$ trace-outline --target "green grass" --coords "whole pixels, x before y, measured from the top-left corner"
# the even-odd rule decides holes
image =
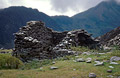
[[[34,69],[39,68],[46,65],[52,64],[52,60],[51,60],[45,59],[47,60],[38,61],[40,60],[35,60],[28,62],[23,65],[25,66],[20,69],[28,69],[26,70],[30,69]]]
[[[0,49],[0,52],[4,52],[2,51],[7,52],[12,52],[14,50],[10,49]]]
[[[20,66],[23,66],[22,60],[21,62],[18,58],[12,56],[9,54],[0,54],[0,69],[17,69],[22,67]]]
[[[0,53],[3,52],[6,54],[10,54],[14,51],[11,49],[0,49]]]
[[[39,69],[29,70],[1,70],[1,71],[3,74],[0,78],[70,78],[74,77],[81,78],[88,78],[88,74],[92,72],[96,74],[98,78],[102,77],[105,78],[107,77],[105,76],[111,75],[105,71],[108,71],[106,70],[110,68],[106,67],[110,65],[109,64],[105,64],[105,66],[101,66],[97,67],[94,66],[92,62],[92,64],[80,63],[79,62],[75,63],[71,60],[66,60],[68,61],[57,61],[57,63],[53,65],[43,66],[43,70],[41,70],[38,68]],[[120,74],[120,70],[118,69],[120,66],[114,66],[115,68],[113,71],[112,75],[117,76]],[[50,66],[56,66],[60,69],[53,70],[50,70]],[[77,69],[75,70],[72,69]]]
[[[120,54],[120,50],[112,50],[112,52],[101,55],[100,54],[92,55],[78,55],[77,57],[73,55],[69,56],[66,56],[50,60],[45,60],[41,61],[37,60],[34,60],[30,62],[26,63],[25,64],[21,69],[10,69],[12,70],[8,69],[9,70],[4,69],[0,70],[0,78],[88,78],[89,73],[95,73],[97,76],[97,78],[109,78],[106,76],[111,75],[115,76],[113,77],[120,76],[120,61],[118,61],[119,65],[111,65],[110,66],[109,62],[104,62],[104,66],[94,66],[95,63],[94,60],[106,61],[110,59],[113,56],[119,56]],[[76,60],[78,58],[82,58],[87,59],[88,57],[92,58],[92,63],[89,63],[89,64],[85,62],[75,62],[72,60]],[[86,51],[99,52],[101,51],[94,50],[94,51],[89,49],[85,50],[87,48],[83,48],[81,49],[79,46],[79,51],[81,51],[83,52]],[[111,70],[114,72],[110,73],[107,73],[107,70],[110,69],[112,69],[108,67],[111,66],[112,66],[115,68]],[[51,65],[52,66],[54,66],[58,67],[58,69],[52,70],[50,70]],[[52,64],[53,61],[57,62],[54,64]],[[40,69],[41,66],[44,69]],[[77,49],[78,51],[78,46],[75,50]],[[84,50],[84,51],[83,51],[81,50]]]
[[[91,50],[87,47],[77,46],[79,47],[71,47],[72,50],[76,51],[85,52],[89,51],[93,51],[95,50]]]
[[[120,57],[120,50],[114,50],[109,54],[112,56],[116,56]]]

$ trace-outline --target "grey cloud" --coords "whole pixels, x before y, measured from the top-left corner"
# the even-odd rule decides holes
[[[7,4],[8,6],[8,2],[5,0],[0,0],[0,8],[2,8],[6,7]]]
[[[54,10],[62,13],[66,12],[70,9],[74,11],[79,12],[81,10],[87,10],[87,9],[96,5],[102,1],[105,1],[103,0],[51,0],[52,8]]]
[[[24,1],[26,0],[0,0],[0,8],[5,8],[11,6],[19,6],[24,5]]]
[[[120,5],[120,0],[116,0],[117,1]]]

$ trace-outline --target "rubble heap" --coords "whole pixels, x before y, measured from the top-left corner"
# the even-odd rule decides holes
[[[116,45],[120,46],[120,27],[116,28],[113,30],[109,32],[104,35],[97,38],[95,38],[99,40],[101,45],[103,46],[107,46],[108,47]]]
[[[57,56],[70,55],[75,53],[77,53],[73,51],[69,48],[72,46],[86,46],[90,48],[94,48],[98,46],[97,45],[98,42],[93,40],[90,33],[89,35],[85,30],[81,29],[78,30],[70,31],[69,31],[66,36],[67,37],[64,37],[62,41],[58,42],[60,43],[58,44],[53,48],[53,52],[58,55],[55,56]]]
[[[26,26],[24,26],[21,28],[20,28],[19,32],[15,33],[15,48],[13,54],[13,56],[15,56],[19,58],[23,61],[31,60],[36,59],[40,59],[38,60],[45,59],[49,59],[54,58],[60,56],[68,55],[69,54],[73,54],[74,52],[70,50],[70,46],[72,45],[73,46],[83,46],[94,47],[96,46],[98,42],[93,40],[90,34],[89,34],[84,30],[80,30],[60,32],[53,31],[52,29],[45,27],[45,24],[43,22],[39,21],[32,21],[28,22]]]

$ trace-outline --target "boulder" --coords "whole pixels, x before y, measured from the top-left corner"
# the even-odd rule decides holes
[[[58,67],[54,66],[50,67],[51,70],[58,69]]]
[[[104,62],[96,61],[97,64],[93,64],[96,66],[103,66],[104,64]]]
[[[87,60],[86,63],[91,63],[92,61],[91,60]]]
[[[89,78],[96,78],[96,74],[92,73],[90,73],[89,76]]]
[[[79,58],[75,60],[78,62],[84,62],[86,61],[82,58]]]
[[[110,62],[110,64],[117,65],[119,64],[116,62]]]
[[[108,67],[113,69],[115,67],[112,66],[110,66]]]
[[[111,62],[114,61],[120,61],[120,57],[114,56],[113,57],[112,56],[110,60]]]
[[[86,63],[91,63],[92,62],[92,58],[87,58],[86,61]]]
[[[55,64],[57,62],[53,61],[52,64]]]
[[[82,55],[91,55],[91,53],[89,52],[83,52]]]
[[[109,73],[112,73],[112,70],[110,69],[106,71]]]

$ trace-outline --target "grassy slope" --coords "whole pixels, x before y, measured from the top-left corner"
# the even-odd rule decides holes
[[[66,57],[70,59],[66,60],[61,59],[57,60],[53,60],[56,61],[56,64],[52,65],[54,64],[50,64],[43,66],[43,69],[37,68],[39,69],[23,70],[0,70],[1,74],[0,73],[0,78],[88,78],[88,74],[93,72],[93,73],[97,74],[97,76],[98,78],[103,77],[101,78],[106,78],[106,76],[111,75],[117,76],[120,75],[120,65],[109,65],[109,63],[105,63],[105,65],[103,66],[94,66],[94,62],[90,63],[90,64],[83,62],[74,62],[73,60],[80,57],[85,58],[91,57],[91,58],[95,59],[106,60],[110,58],[111,56],[110,54],[106,54],[101,56],[99,55],[88,55],[90,56],[86,55],[80,55],[79,57],[71,56]],[[115,68],[113,69],[113,73],[110,73],[110,74],[106,72],[108,69],[111,69],[107,67],[110,66],[114,66]],[[51,65],[52,66],[56,66],[59,68],[55,70],[50,70]],[[118,63],[120,64],[120,60]],[[72,69],[77,69],[75,70]],[[98,56],[100,57],[97,57]]]

